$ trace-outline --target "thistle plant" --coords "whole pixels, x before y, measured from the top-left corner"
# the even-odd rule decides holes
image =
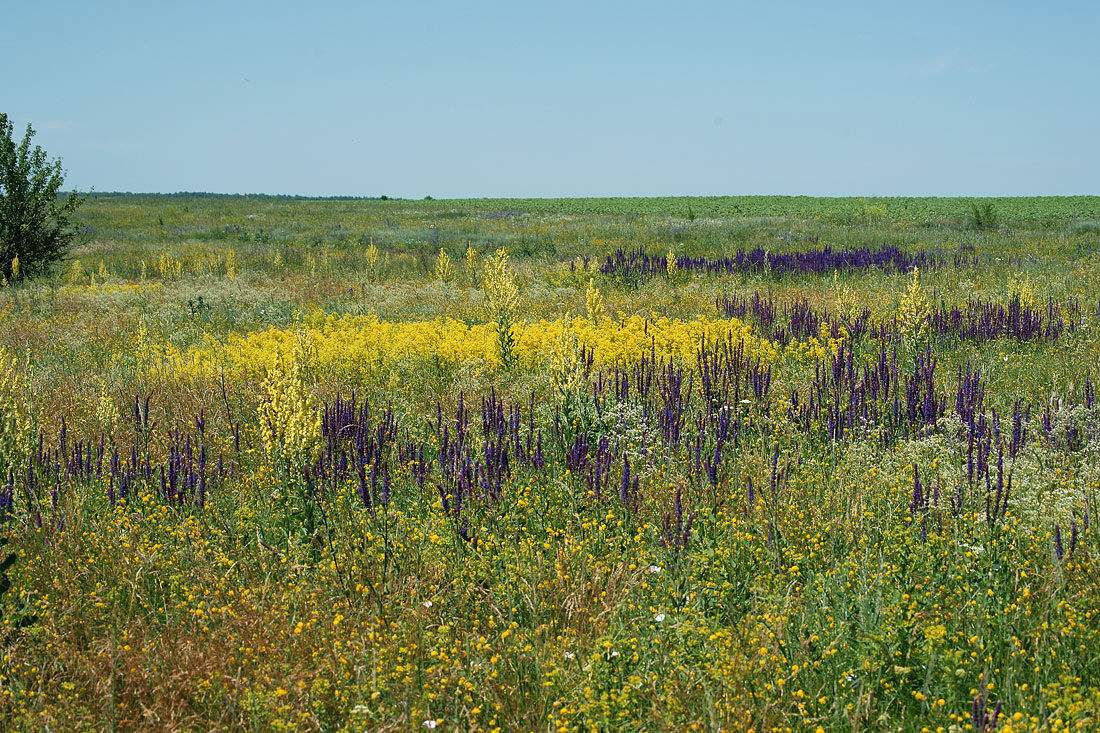
[[[911,345],[922,342],[927,334],[929,321],[932,311],[927,297],[921,287],[919,277],[919,268],[914,267],[908,289],[901,297],[897,313],[900,326],[904,336]]]
[[[490,319],[495,325],[498,335],[498,352],[501,364],[506,370],[515,366],[515,340],[512,330],[519,299],[519,289],[514,277],[508,267],[508,252],[504,249],[499,249],[493,254],[486,258],[483,277],[483,289],[487,300]]]

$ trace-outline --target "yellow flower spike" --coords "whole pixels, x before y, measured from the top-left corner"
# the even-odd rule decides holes
[[[600,322],[604,315],[603,295],[595,285],[594,278],[590,278],[586,293],[586,305],[589,322],[594,326],[598,327]]]
[[[277,357],[262,385],[264,402],[261,408],[261,435],[269,460],[289,468],[301,466],[312,460],[320,449],[321,421],[315,398],[307,391],[303,375],[312,349],[309,336],[306,332],[297,332],[289,361],[284,365],[284,359]]]
[[[16,359],[9,356],[5,350],[0,347],[0,469],[22,466],[32,449],[33,437],[30,410],[23,378],[16,370]]]
[[[898,319],[904,333],[911,343],[917,343],[922,341],[928,330],[928,322],[932,311],[929,302],[920,285],[919,268],[914,267],[909,287],[901,298],[898,309]]]
[[[365,253],[364,258],[365,269],[368,279],[372,282],[377,282],[379,278],[380,264],[380,257],[378,248],[373,242],[371,237],[370,244]]]
[[[477,270],[478,252],[469,241],[465,257],[466,263],[466,272],[471,284],[477,286]]]
[[[454,277],[455,271],[451,259],[444,249],[440,247],[439,254],[437,257],[435,269],[435,278],[441,281],[449,283]]]

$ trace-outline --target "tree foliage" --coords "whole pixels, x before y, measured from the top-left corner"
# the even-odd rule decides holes
[[[72,215],[85,199],[74,192],[64,196],[58,196],[64,181],[64,174],[60,160],[50,161],[41,146],[30,147],[35,132],[29,124],[21,144],[12,138],[13,124],[5,113],[0,113],[0,271],[9,279],[39,275],[64,256],[75,234],[71,224]]]

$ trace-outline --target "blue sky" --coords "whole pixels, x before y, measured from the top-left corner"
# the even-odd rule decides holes
[[[0,106],[21,133],[29,122],[49,155],[62,158],[70,185],[102,191],[269,193],[406,197],[732,195],[1060,195],[1100,193],[1100,42],[1100,1],[1073,2],[747,3],[426,2],[340,3],[16,2],[3,10],[5,62],[0,69]]]

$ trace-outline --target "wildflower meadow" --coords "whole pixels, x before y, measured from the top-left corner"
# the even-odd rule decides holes
[[[1100,197],[992,199],[820,199],[784,197],[423,201],[94,196],[78,211],[75,246],[50,275],[0,287],[0,730],[603,731],[1100,731]]]

